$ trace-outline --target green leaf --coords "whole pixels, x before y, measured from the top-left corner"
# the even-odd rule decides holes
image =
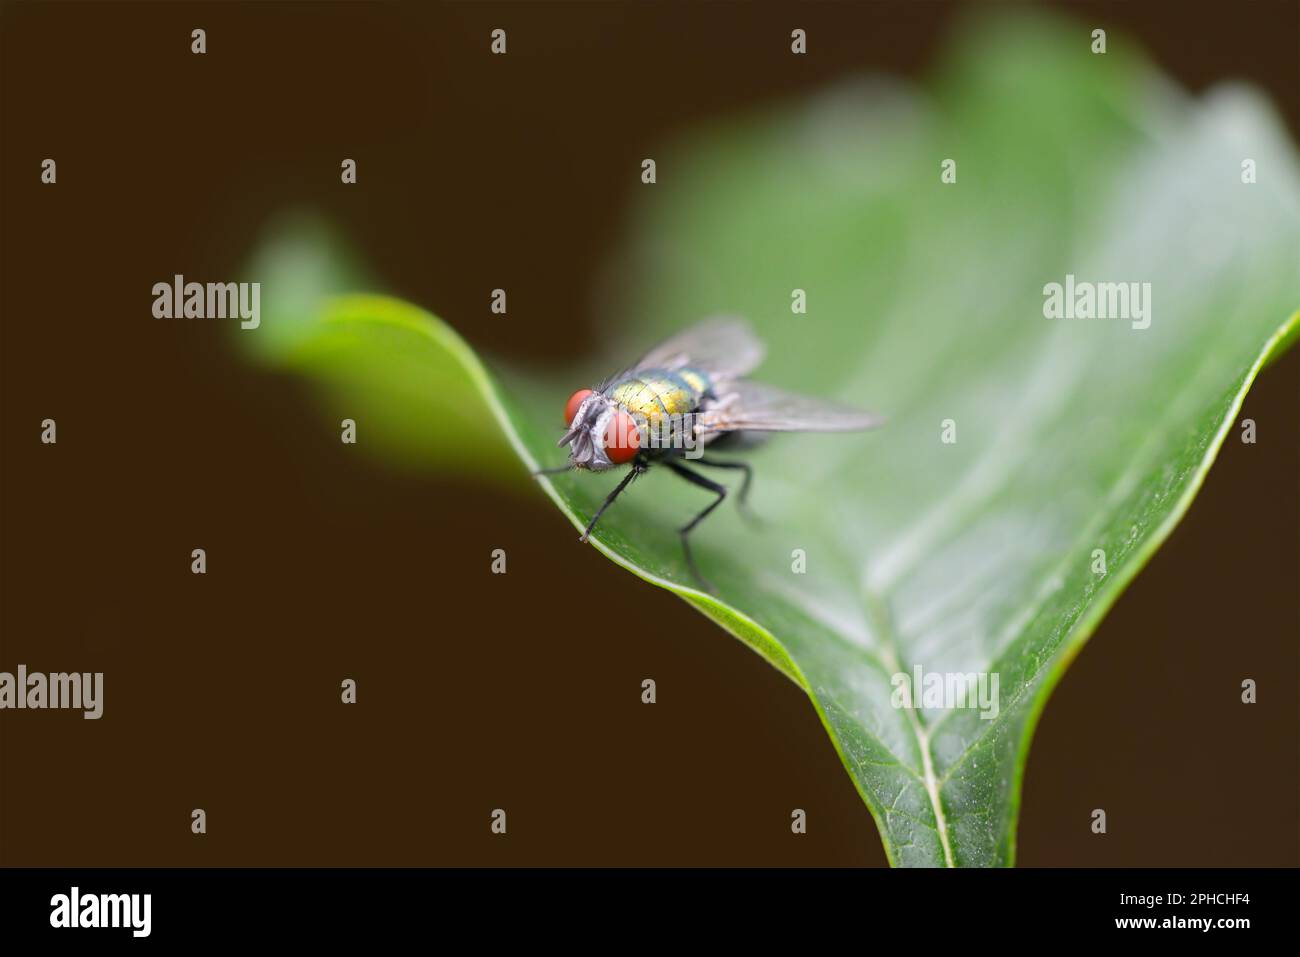
[[[886,413],[887,428],[863,435],[780,436],[754,453],[757,530],[723,507],[693,537],[698,560],[718,594],[699,592],[685,568],[676,530],[710,499],[706,493],[652,470],[605,516],[591,542],[618,565],[681,596],[767,658],[808,693],[898,866],[993,866],[1013,863],[1021,778],[1031,733],[1048,694],[1105,612],[1187,510],[1261,365],[1296,334],[1300,183],[1292,149],[1269,107],[1247,88],[1222,88],[1191,101],[1111,37],[1109,54],[1092,56],[1084,28],[1035,20],[1004,22],[966,37],[929,93],[873,79],[849,84],[800,105],[712,129],[662,155],[620,271],[627,294],[623,345],[607,353],[611,371],[659,337],[716,311],[748,315],[770,346],[758,378]],[[329,381],[332,402],[366,404],[367,428],[382,430],[385,450],[424,465],[500,461],[507,447],[478,424],[491,415],[527,469],[564,461],[555,445],[563,399],[586,378],[491,374],[454,331],[417,308],[381,296],[335,298],[281,341],[267,358]],[[1073,274],[1079,281],[1151,283],[1150,327],[1119,319],[1045,319],[1044,286]],[[926,674],[996,673],[1000,688],[995,718],[972,708],[894,707],[892,678],[920,666]],[[584,525],[617,477],[569,474],[539,484],[576,526]],[[957,160],[957,183],[940,183],[940,162]],[[793,289],[807,291],[808,314],[791,314]],[[1245,158],[1254,159],[1258,182],[1241,182]],[[796,549],[806,554],[806,573],[791,570]],[[955,423],[956,442],[941,441],[945,420]]]

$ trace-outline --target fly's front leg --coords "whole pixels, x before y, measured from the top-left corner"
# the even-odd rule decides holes
[[[627,474],[607,497],[591,519],[579,539],[581,543],[586,543],[598,520],[605,511],[636,477],[648,469],[648,464],[638,461],[633,463],[631,470]]]
[[[725,461],[702,457],[695,460],[696,464],[712,467],[742,470],[744,474],[737,498],[738,508],[743,516],[752,522],[758,523],[758,518],[749,507],[748,498],[753,476],[753,468],[749,463],[734,461]]]
[[[676,461],[669,460],[666,464],[675,473],[694,484],[714,492],[717,498],[679,530],[686,560],[690,572],[706,591],[713,592],[714,588],[699,571],[692,554],[689,542],[689,533],[725,499],[728,491],[725,487],[690,470]]]

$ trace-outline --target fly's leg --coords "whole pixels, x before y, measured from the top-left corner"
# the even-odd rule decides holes
[[[579,541],[585,544],[588,540],[589,536],[600,518],[605,511],[636,477],[648,469],[648,465],[640,462],[634,462],[632,468],[607,497],[591,519],[580,537]]]
[[[744,475],[737,498],[737,506],[743,517],[756,524],[760,521],[749,507],[748,498],[753,476],[753,468],[749,463],[734,461],[725,461],[702,457],[695,460],[696,464],[712,467],[743,470]]]
[[[536,477],[544,475],[561,474],[569,471],[573,469],[573,465],[571,461],[570,463],[563,466],[539,469],[531,473],[532,477]]]
[[[725,499],[728,491],[725,487],[690,470],[676,461],[669,460],[666,464],[675,473],[694,484],[714,492],[718,497],[684,526],[679,530],[683,548],[688,567],[692,575],[705,590],[713,593],[714,589],[699,571],[692,554],[689,542],[689,533]]]

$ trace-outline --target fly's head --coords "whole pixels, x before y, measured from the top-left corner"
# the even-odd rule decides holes
[[[570,447],[570,460],[575,468],[599,471],[630,462],[639,451],[640,432],[632,416],[601,392],[585,389],[574,393],[566,403],[565,418],[568,429],[557,445]]]

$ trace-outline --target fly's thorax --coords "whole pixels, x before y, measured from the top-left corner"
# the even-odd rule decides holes
[[[654,426],[662,419],[685,416],[698,410],[703,397],[711,388],[711,380],[704,372],[691,368],[651,369],[640,370],[611,385],[605,392],[611,400]]]
[[[634,418],[637,424],[641,448],[647,451],[685,450],[690,458],[697,449],[696,416],[706,395],[711,394],[712,379],[701,370],[680,367],[672,369],[651,368],[638,370],[611,384],[604,393],[616,406]]]

